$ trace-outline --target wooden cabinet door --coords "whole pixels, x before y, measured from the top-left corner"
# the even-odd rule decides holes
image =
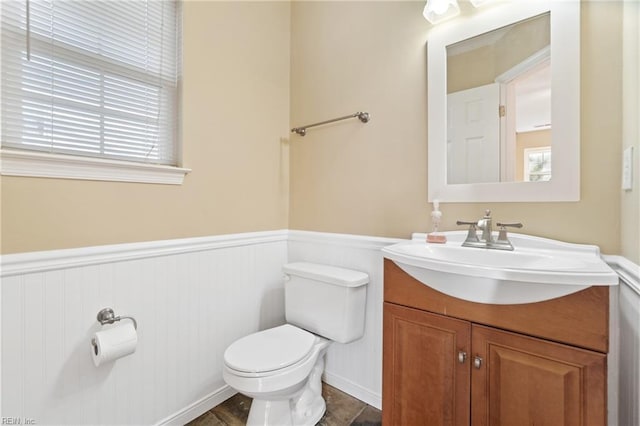
[[[471,357],[472,395],[472,426],[524,425],[549,426],[602,426],[606,424],[606,355],[474,324],[472,328],[472,353]],[[482,360],[476,362],[476,357]]]
[[[470,399],[470,364],[469,360],[471,323],[389,303],[384,303],[383,363],[383,425],[388,426],[468,426],[470,419],[469,411]]]

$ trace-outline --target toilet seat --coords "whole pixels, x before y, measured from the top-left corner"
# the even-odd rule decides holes
[[[287,324],[259,332],[241,338],[228,347],[224,354],[225,365],[237,375],[257,377],[276,374],[306,359],[311,353],[317,339],[315,335],[292,325]]]

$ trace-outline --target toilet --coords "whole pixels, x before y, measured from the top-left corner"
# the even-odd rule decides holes
[[[261,331],[244,337],[231,344],[224,353],[223,377],[226,383],[239,392],[253,398],[247,422],[248,426],[298,426],[315,425],[324,414],[326,407],[321,391],[321,378],[324,368],[324,356],[331,342],[348,343],[363,337],[364,331],[366,288],[369,278],[366,273],[327,265],[303,262],[284,264],[285,311],[287,324]]]

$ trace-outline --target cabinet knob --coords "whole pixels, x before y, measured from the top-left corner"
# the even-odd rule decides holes
[[[480,369],[482,365],[483,360],[481,357],[477,356],[475,357],[474,358],[474,366],[476,369]]]
[[[467,353],[463,351],[459,351],[458,356],[458,361],[461,365],[462,364],[466,361],[467,355]]]

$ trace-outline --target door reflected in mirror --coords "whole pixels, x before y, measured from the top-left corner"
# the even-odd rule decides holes
[[[446,46],[447,118],[446,134],[447,144],[447,184],[547,181],[551,180],[551,65],[550,42],[550,12],[540,15]]]

